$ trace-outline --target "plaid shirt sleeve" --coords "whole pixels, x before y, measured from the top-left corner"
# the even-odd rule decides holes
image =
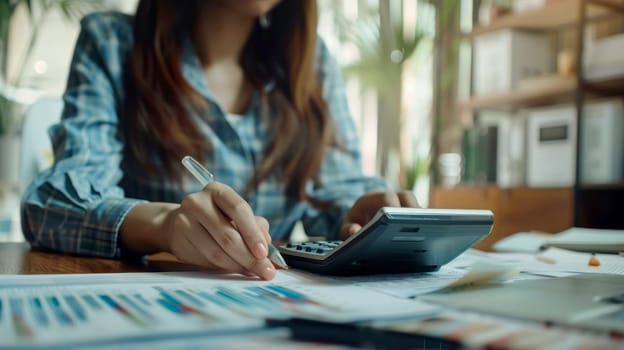
[[[122,51],[131,45],[129,23],[112,14],[107,16],[93,15],[85,17],[81,23],[81,30],[74,53],[64,99],[65,104],[61,123],[53,126],[50,130],[56,161],[52,168],[40,175],[25,193],[22,204],[22,225],[25,236],[34,247],[79,254],[108,257],[119,257],[118,236],[120,226],[125,216],[138,200],[125,198],[123,190],[117,185],[123,174],[120,166],[122,157],[122,142],[119,138],[117,109],[122,87],[121,71],[123,66]]]
[[[361,196],[367,192],[375,190],[390,190],[391,186],[381,178],[364,176],[361,163],[360,142],[357,128],[348,107],[345,89],[340,69],[323,42],[321,40],[318,51],[319,71],[323,95],[327,104],[329,114],[333,119],[339,142],[341,148],[330,148],[326,153],[321,166],[320,172],[315,181],[308,189],[308,193],[313,197],[319,200],[334,203],[330,208],[322,211],[310,206],[302,221],[308,235],[325,236],[329,239],[336,239],[339,235],[340,226],[344,217],[355,201]]]

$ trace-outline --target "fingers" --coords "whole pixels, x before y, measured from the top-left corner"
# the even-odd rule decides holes
[[[183,230],[194,248],[198,251],[205,260],[202,260],[192,253],[191,249],[187,248],[194,260],[206,265],[206,261],[224,271],[256,275],[264,279],[269,280],[275,276],[275,269],[267,257],[267,252],[260,259],[251,252],[241,232],[241,226],[254,227],[253,239],[264,247],[270,239],[268,231],[269,225],[266,219],[254,216],[249,206],[243,210],[235,208],[243,208],[238,204],[234,204],[240,197],[231,195],[227,190],[218,195],[219,199],[215,199],[211,192],[205,190],[188,196],[181,202],[180,211],[189,217],[189,222]],[[230,212],[233,208],[244,214],[238,216],[237,221],[226,214],[222,207]],[[251,225],[247,223],[246,214],[249,214]],[[220,187],[230,188],[220,183]]]
[[[386,191],[388,192],[370,192],[359,198],[354,205],[352,209],[351,221],[363,225],[371,219],[380,208],[385,206],[396,207],[402,205],[396,192]],[[354,212],[353,209],[357,209]]]
[[[272,239],[269,232],[269,223],[267,219],[263,217],[259,216],[255,217],[257,223],[260,228],[263,235],[267,243],[271,243]]]
[[[198,245],[198,250],[213,264],[223,271],[239,273],[249,276],[258,276],[266,280],[274,278],[275,272],[268,259],[260,260],[251,258],[242,264],[237,257],[232,255],[220,245],[211,235],[200,229],[191,232],[191,241]]]
[[[358,232],[375,214],[380,208],[385,206],[390,207],[419,207],[418,201],[411,191],[402,191],[398,192],[386,191],[368,192],[357,200],[346,217],[340,232],[342,238],[346,238]]]
[[[411,191],[401,191],[396,193],[400,203],[401,208],[402,207],[408,207],[419,208],[420,206],[413,192]]]
[[[176,224],[173,229],[179,234],[176,234],[174,239],[170,243],[170,250],[180,261],[197,265],[211,269],[217,270],[218,268],[198,250],[198,248],[193,245],[185,233],[192,231],[192,225],[190,220],[185,216],[178,216]]]
[[[400,201],[397,193],[390,191],[384,192],[371,192],[366,194],[360,198],[364,207],[371,209],[376,210],[384,206],[400,206]]]
[[[362,225],[354,223],[350,224],[349,224],[346,231],[346,234],[349,236],[356,234],[362,227]]]
[[[268,253],[268,243],[264,234],[259,226],[251,208],[248,203],[231,188],[225,185],[216,182],[207,186],[204,190],[210,193],[214,203],[219,210],[230,220],[234,222],[238,232],[247,248],[258,259],[263,259],[267,257]],[[226,238],[227,244],[230,240]]]
[[[388,191],[386,192],[370,192],[361,197],[354,205],[354,207],[358,207],[360,211],[363,211],[367,213],[371,216],[375,214],[377,210],[384,206],[391,207],[419,207],[418,201],[412,191],[400,191],[398,192]]]
[[[226,271],[239,273],[248,270],[231,257],[224,251],[210,234],[206,234],[206,230],[197,220],[188,232],[187,230],[187,240],[199,251],[202,256],[220,269]]]

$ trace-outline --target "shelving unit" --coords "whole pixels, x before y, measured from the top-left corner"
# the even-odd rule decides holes
[[[581,15],[579,11],[580,7],[587,0],[558,0],[560,1],[550,3],[542,8],[518,14],[511,14],[503,17],[486,26],[478,26],[467,36],[471,37],[503,29],[517,29],[538,30],[542,31],[557,28],[562,28],[566,26],[575,26],[579,23]],[[591,21],[598,20],[610,15],[612,7],[608,6],[601,6],[599,7],[594,7],[588,10],[586,18]],[[607,3],[612,0],[594,0],[594,3]],[[610,4],[618,7],[620,5]]]
[[[477,248],[488,250],[495,241],[514,232],[537,230],[545,232],[559,232],[573,225],[578,226],[624,229],[624,215],[614,215],[615,209],[624,207],[624,181],[612,184],[585,185],[580,183],[582,134],[579,126],[577,130],[576,169],[576,180],[574,186],[565,188],[531,188],[523,187],[508,189],[499,188],[494,185],[475,186],[461,185],[450,189],[434,185],[430,197],[430,206],[442,208],[488,208],[493,210],[497,219],[493,232],[487,240],[480,243]],[[584,78],[583,65],[584,33],[588,25],[607,19],[624,15],[624,3],[613,0],[561,0],[549,3],[542,8],[519,14],[511,14],[497,19],[487,26],[476,27],[465,37],[471,40],[483,34],[503,29],[518,29],[538,31],[575,30],[577,76],[550,80],[546,83],[489,96],[475,96],[459,103],[459,108],[464,114],[486,109],[491,110],[512,110],[520,108],[547,106],[566,102],[575,104],[577,112],[577,126],[581,125],[583,106],[587,98],[614,96],[624,96],[624,76],[590,81]]]
[[[624,77],[618,77],[616,78],[610,78],[605,80],[597,81],[588,80],[584,81],[585,89],[588,93],[597,95],[606,96],[620,96],[624,95]]]
[[[578,127],[577,132],[576,167],[576,180],[574,186],[574,226],[581,226],[618,229],[624,228],[624,217],[616,211],[624,206],[624,188],[621,181],[613,184],[591,185],[585,185],[581,183],[582,137],[582,130]],[[611,0],[578,0],[579,23],[577,33],[577,59],[578,64],[577,85],[575,100],[577,115],[577,125],[582,125],[584,101],[593,94],[597,94],[605,96],[622,96],[624,91],[624,77],[620,77],[589,81],[585,78],[584,69],[585,30],[592,20],[593,8],[624,16],[624,4],[615,2]]]
[[[460,107],[465,110],[474,110],[490,108],[495,109],[502,109],[521,108],[539,106],[561,102],[570,101],[577,88],[577,82],[575,78],[563,78],[554,81],[546,85],[542,85],[536,88],[526,88],[490,96],[481,96],[473,97],[469,100],[461,104]]]

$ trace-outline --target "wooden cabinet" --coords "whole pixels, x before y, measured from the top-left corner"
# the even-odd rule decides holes
[[[490,250],[493,243],[509,235],[517,232],[538,231],[552,233],[556,233],[573,226],[573,188],[551,189],[519,188],[509,189],[502,189],[495,186],[459,186],[451,188],[436,187],[432,189],[430,199],[430,208],[491,209],[495,217],[493,229],[489,236],[474,247],[484,250]]]

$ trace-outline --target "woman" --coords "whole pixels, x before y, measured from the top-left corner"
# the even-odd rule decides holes
[[[349,115],[338,68],[316,34],[316,4],[314,0],[186,0],[141,0],[134,18],[118,14],[96,14],[84,17],[69,76],[62,122],[51,129],[56,164],[36,180],[25,195],[22,211],[24,234],[33,246],[67,252],[106,257],[168,251],[182,260],[212,269],[272,279],[276,270],[267,258],[267,246],[271,239],[286,239],[297,220],[301,220],[309,234],[343,238],[355,232],[382,206],[418,206],[412,194],[391,192],[382,180],[362,176],[356,129]],[[218,181],[202,189],[179,163],[186,154],[194,156],[213,172]]]

